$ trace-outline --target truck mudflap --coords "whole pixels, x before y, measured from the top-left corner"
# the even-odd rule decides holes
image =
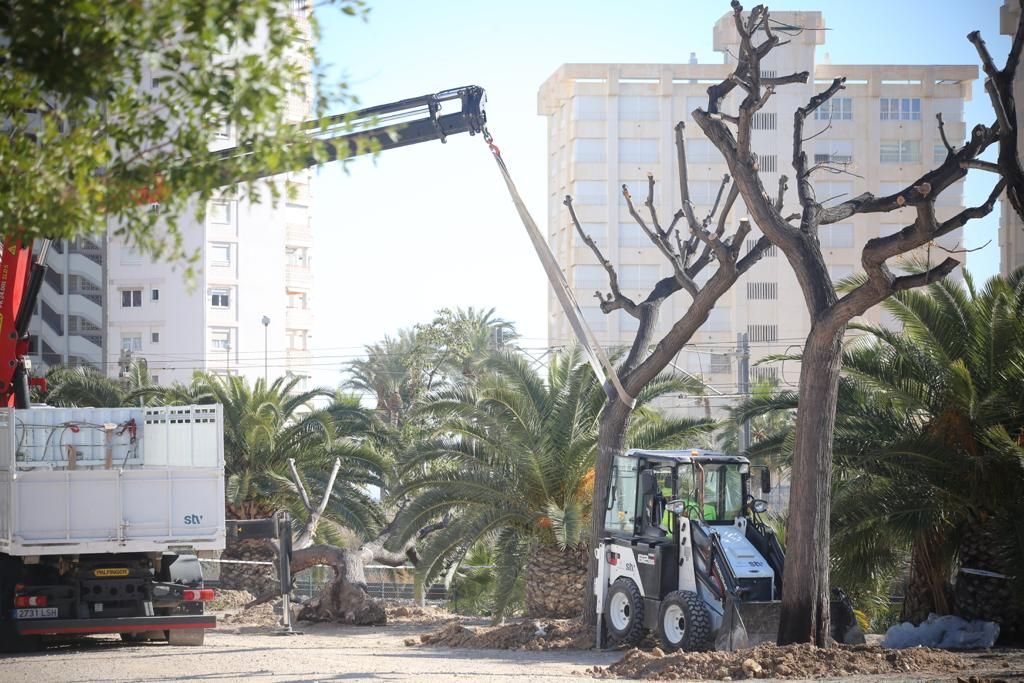
[[[40,635],[122,633],[145,631],[164,631],[182,629],[211,629],[216,627],[216,617],[212,615],[178,615],[170,616],[136,617],[52,620],[54,619],[33,619],[17,620],[13,622],[19,635]]]

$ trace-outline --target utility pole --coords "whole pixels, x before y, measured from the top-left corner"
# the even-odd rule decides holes
[[[271,320],[269,316],[264,315],[261,321],[264,327],[265,333],[264,355],[265,357],[265,374],[264,378],[266,386],[268,382],[268,331]]]
[[[230,357],[231,345],[230,340],[225,342],[226,366],[226,376],[230,376]]]
[[[747,332],[737,333],[737,376],[739,392],[746,400],[750,398],[751,392],[750,386],[749,367],[750,353]],[[748,419],[744,419],[740,429],[740,451],[744,452],[750,447],[750,425]]]

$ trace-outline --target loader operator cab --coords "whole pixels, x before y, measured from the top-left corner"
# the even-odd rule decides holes
[[[750,466],[746,458],[694,449],[689,451],[646,451],[633,450],[615,458],[612,470],[605,528],[610,535],[621,537],[666,538],[675,531],[677,515],[711,524],[733,524],[735,519],[745,514],[745,505],[750,498],[749,476]]]

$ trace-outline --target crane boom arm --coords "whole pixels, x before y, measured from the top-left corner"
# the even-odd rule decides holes
[[[244,178],[232,177],[225,171],[224,185],[300,170],[377,149],[387,150],[434,140],[445,142],[448,136],[467,132],[473,135],[483,132],[486,122],[484,90],[478,86],[466,86],[351,112],[301,124],[300,129],[308,131],[311,145],[310,153],[292,168],[267,170]],[[0,269],[0,403],[28,409],[30,402],[27,356],[29,352],[28,326],[46,270],[44,259],[50,240],[45,240],[34,260],[31,243],[23,244],[17,235],[4,235]],[[250,146],[242,145],[215,151],[212,158],[225,161],[254,154]],[[146,202],[163,190],[159,188],[140,191],[140,202]],[[443,107],[456,103],[460,103],[461,110],[442,114]],[[313,151],[320,146],[319,154]]]

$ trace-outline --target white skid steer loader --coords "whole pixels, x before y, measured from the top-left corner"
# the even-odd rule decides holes
[[[631,450],[614,460],[604,525],[606,534],[595,551],[599,563],[595,587],[598,615],[598,647],[604,647],[607,634],[614,644],[635,645],[649,629],[657,634],[665,650],[739,649],[777,638],[785,555],[773,531],[758,516],[768,505],[751,494],[749,459],[697,449],[684,451],[655,451]],[[845,596],[832,605],[833,633],[840,642],[864,642]],[[768,468],[761,468],[760,491],[767,493],[772,488]]]

